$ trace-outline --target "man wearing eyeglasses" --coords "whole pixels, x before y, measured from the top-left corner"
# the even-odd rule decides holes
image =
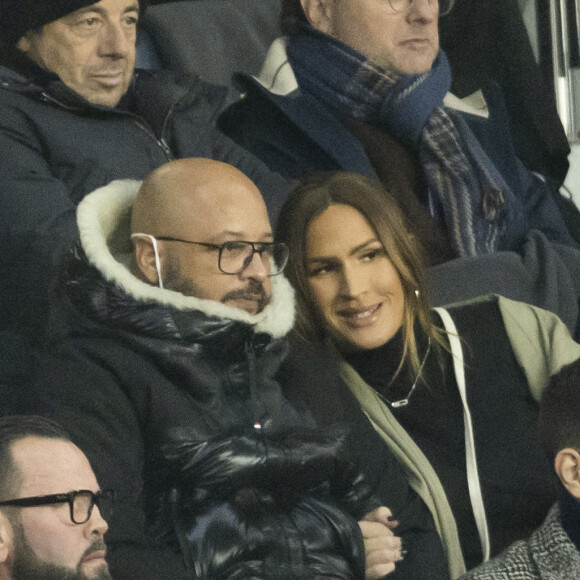
[[[270,168],[290,179],[299,179],[319,171],[345,170],[380,180],[397,199],[424,249],[431,297],[435,305],[463,300],[487,293],[499,293],[554,311],[575,331],[580,293],[580,251],[559,210],[567,204],[543,177],[529,171],[518,158],[509,128],[510,123],[498,85],[488,81],[474,94],[461,100],[450,92],[452,77],[450,65],[439,43],[439,17],[452,9],[453,0],[283,0],[280,22],[283,36],[273,42],[259,76],[239,75],[234,79],[243,97],[221,114],[217,125],[231,137],[264,161]],[[580,218],[572,203],[567,217]]]
[[[4,580],[111,580],[106,559],[106,547],[103,537],[109,527],[103,517],[105,504],[109,505],[110,494],[101,491],[87,458],[59,425],[48,419],[36,416],[11,416],[0,418],[0,577]]]
[[[88,195],[76,213],[81,239],[64,263],[55,298],[56,319],[67,323],[54,328],[50,340],[52,350],[37,383],[54,395],[56,416],[88,457],[103,488],[115,490],[115,507],[107,539],[111,572],[114,580],[253,578],[266,580],[379,578],[390,572],[393,579],[436,580],[449,578],[442,548],[429,509],[408,485],[400,467],[370,425],[339,376],[315,350],[288,338],[294,319],[293,291],[282,274],[288,253],[287,246],[274,242],[265,204],[256,186],[234,167],[205,158],[174,161],[156,170],[144,182],[118,181]],[[401,542],[408,552],[402,560]],[[399,524],[390,520],[391,510]]]
[[[150,176],[141,188],[133,209],[132,238],[135,249],[136,273],[146,282],[190,296],[212,300],[257,315],[270,303],[272,289],[272,277],[280,273],[286,264],[289,251],[284,244],[274,243],[272,231],[263,200],[259,192],[250,180],[244,181],[232,167],[198,160],[164,166]],[[184,196],[185,188],[192,193]]]

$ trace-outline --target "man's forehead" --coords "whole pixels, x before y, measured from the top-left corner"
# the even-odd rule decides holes
[[[235,241],[239,240],[252,241],[262,241],[267,242],[273,240],[274,236],[271,228],[261,229],[257,228],[253,231],[245,230],[239,230],[225,229],[219,232],[217,232],[213,239],[207,240],[211,243],[220,243],[228,241]]]
[[[19,480],[20,495],[37,495],[57,493],[70,489],[84,488],[94,485],[94,475],[86,458],[78,448],[70,441],[43,437],[30,436],[21,439],[13,443],[11,450]]]
[[[228,239],[253,239],[258,240],[268,237],[272,238],[272,230],[264,202],[258,190],[254,191],[246,188],[220,188],[213,184],[209,184],[198,188],[189,195],[180,199],[166,215],[166,222],[175,227],[179,228],[181,235],[186,234],[190,236],[203,235],[205,241],[209,240],[224,241]]]

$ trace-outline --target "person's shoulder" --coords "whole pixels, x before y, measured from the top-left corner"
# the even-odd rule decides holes
[[[229,93],[228,87],[207,82],[201,79],[198,75],[180,74],[164,69],[151,70],[145,69],[137,69],[134,74],[134,91],[137,96],[153,98],[157,95],[172,96],[175,100],[179,100],[179,109],[186,109],[190,105],[203,99],[216,107],[223,108]]]
[[[573,340],[568,329],[558,316],[544,309],[521,302],[511,300],[501,296],[498,301],[504,324],[513,350],[520,365],[526,374],[532,395],[538,400],[551,375],[555,374],[564,366],[580,358],[580,345]]]
[[[39,100],[42,95],[42,88],[37,85],[21,74],[7,67],[0,66],[0,106],[5,107],[20,104],[32,98]]]
[[[245,75],[236,75],[234,82],[234,86],[238,97],[232,101],[224,110],[220,115],[217,122],[218,127],[228,134],[236,132],[240,125],[244,126],[246,123],[261,124],[266,117],[270,117],[278,111],[279,107],[276,101],[275,96],[266,90],[252,77]]]
[[[452,317],[461,316],[465,313],[470,313],[497,310],[499,313],[499,304],[502,297],[496,294],[488,294],[455,302],[449,304],[444,307],[437,307],[433,310],[437,311],[442,309],[447,310]]]
[[[289,347],[287,359],[287,362],[292,365],[296,364],[298,369],[306,370],[301,361],[308,360],[309,364],[323,372],[328,371],[330,367],[335,368],[336,362],[326,342],[322,341],[308,341],[303,339],[294,332],[290,332],[285,339]]]
[[[539,580],[530,554],[528,542],[523,540],[515,543],[499,556],[461,576],[459,580]]]

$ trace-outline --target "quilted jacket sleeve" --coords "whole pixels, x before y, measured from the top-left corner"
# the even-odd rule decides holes
[[[226,498],[242,489],[253,488],[276,494],[293,495],[323,488],[333,492],[340,497],[356,493],[352,489],[355,483],[362,489],[362,480],[351,476],[352,468],[344,459],[346,434],[335,429],[327,435],[316,432],[299,432],[275,439],[269,438],[257,430],[219,435],[205,441],[193,441],[185,437],[179,439],[177,433],[172,433],[173,441],[162,446],[165,458],[177,471],[176,477],[185,484],[191,499],[203,500],[206,496]]]

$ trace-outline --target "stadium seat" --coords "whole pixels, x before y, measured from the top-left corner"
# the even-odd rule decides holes
[[[270,43],[279,35],[278,20],[282,0],[186,0],[150,6],[142,19],[142,34],[139,40],[139,65],[148,68],[162,67],[185,74],[198,74],[203,80],[222,85],[229,84],[232,73],[239,71],[258,74]]]

